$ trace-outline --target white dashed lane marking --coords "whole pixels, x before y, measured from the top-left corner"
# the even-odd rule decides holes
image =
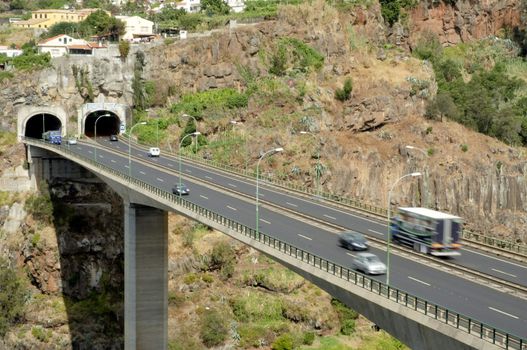
[[[237,209],[233,207],[229,206],[226,207],[234,211],[237,211]]]
[[[298,205],[288,202],[286,202],[286,204],[294,207],[298,207]]]
[[[336,218],[332,216],[324,214],[324,217],[326,217],[333,220],[336,220]]]
[[[519,319],[520,318],[516,316],[506,312],[500,310],[489,306],[488,308],[491,310],[492,310],[505,315],[515,319]]]
[[[372,232],[372,233],[380,235],[384,235],[385,234],[380,232],[370,229],[368,231]]]
[[[234,184],[228,183],[228,185],[234,188],[238,187]]]
[[[200,197],[208,200],[209,198],[205,196],[201,195],[200,196]]]
[[[146,173],[142,171],[139,172],[144,175],[146,174]]]
[[[267,224],[272,224],[270,222],[264,219],[260,219],[258,220]]]
[[[303,238],[311,241],[312,239],[312,238],[305,236],[301,234],[299,234],[297,235]]]
[[[430,286],[432,285],[428,283],[420,280],[416,278],[409,276],[408,277],[408,278],[422,284],[429,286]]]
[[[116,163],[116,161],[112,159],[111,161],[112,163]]]
[[[160,178],[157,178],[158,181],[163,182],[164,182],[164,180]]]

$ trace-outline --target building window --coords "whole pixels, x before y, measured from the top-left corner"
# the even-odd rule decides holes
[[[45,14],[45,18],[47,19],[47,14]]]

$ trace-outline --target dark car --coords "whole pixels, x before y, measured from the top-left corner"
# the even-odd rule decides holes
[[[339,245],[347,249],[356,250],[367,250],[368,248],[367,240],[365,238],[362,234],[354,231],[345,231],[340,234],[339,239]]]
[[[189,190],[187,186],[184,184],[176,184],[172,189],[172,193],[178,195],[187,195],[189,194]]]
[[[109,139],[111,141],[118,141],[118,139],[117,135],[111,135]]]

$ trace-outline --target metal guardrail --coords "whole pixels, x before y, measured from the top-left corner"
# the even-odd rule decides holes
[[[121,178],[124,182],[137,186],[155,196],[162,198],[237,232],[319,269],[393,301],[458,329],[474,335],[501,348],[515,350],[527,350],[527,340],[511,334],[450,310],[445,307],[431,303],[424,299],[412,295],[402,290],[390,286],[326,259],[304,250],[298,248],[262,232],[258,232],[251,228],[191,202],[181,197],[129,176],[126,174],[99,163],[90,158],[75,153],[68,149],[33,139],[23,138],[23,142],[63,153],[88,163],[106,173]]]
[[[363,202],[363,201],[334,194],[327,192],[322,192],[318,193],[313,189],[306,186],[297,185],[290,182],[260,175],[260,180],[264,180],[275,185],[289,189],[309,195],[321,197],[323,199],[341,204],[378,216],[387,217],[387,209]],[[500,239],[466,230],[462,230],[462,239],[475,243],[483,244],[512,252],[527,257],[527,245],[515,243],[511,241]],[[256,172],[245,172],[244,170],[215,161],[201,158],[196,155],[182,155],[182,158],[204,164],[216,168],[240,175],[250,177],[256,179]],[[149,147],[149,144],[133,141],[136,144]],[[171,153],[166,148],[162,148],[164,152]],[[174,157],[179,156],[172,153]]]

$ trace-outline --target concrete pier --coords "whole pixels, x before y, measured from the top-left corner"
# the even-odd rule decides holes
[[[146,349],[167,349],[168,343],[167,335],[168,311],[168,213],[163,210],[131,203],[125,203],[124,213],[125,229],[125,315],[125,350]]]

